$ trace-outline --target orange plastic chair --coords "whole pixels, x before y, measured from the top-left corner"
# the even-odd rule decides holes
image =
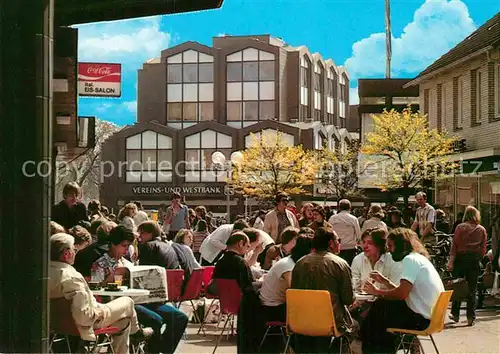
[[[453,291],[444,291],[439,296],[433,308],[432,314],[429,326],[424,331],[394,328],[388,328],[387,332],[400,335],[400,342],[397,349],[408,350],[416,339],[423,353],[423,349],[417,336],[429,336],[436,351],[439,354],[438,349],[432,335],[443,331],[447,310]],[[407,341],[405,340],[407,336],[411,336],[411,340]]]
[[[335,321],[330,293],[325,290],[306,290],[288,289],[286,292],[287,316],[287,321],[286,325],[288,337],[286,344],[284,353],[288,352],[291,338],[294,334],[297,334],[314,337],[331,337],[332,341],[337,338],[340,339],[340,352],[342,352],[345,336],[338,331]],[[348,341],[348,351],[352,352]]]

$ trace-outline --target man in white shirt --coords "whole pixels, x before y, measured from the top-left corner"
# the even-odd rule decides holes
[[[220,226],[209,235],[205,238],[200,247],[201,259],[201,265],[204,266],[209,265],[213,265],[222,255],[226,248],[226,243],[233,231],[238,230],[242,230],[245,228],[250,227],[245,220],[239,219],[233,224],[224,224]]]
[[[416,217],[411,227],[412,231],[418,232],[422,241],[430,237],[434,234],[434,228],[436,217],[436,211],[431,205],[426,202],[427,198],[426,194],[423,192],[418,192],[415,196],[417,203],[419,206],[416,212]]]
[[[361,328],[361,337],[363,344],[363,353],[394,353],[396,348],[396,339],[394,335],[386,332],[387,328],[399,328],[415,330],[424,330],[429,326],[433,308],[444,287],[439,275],[432,264],[428,259],[429,255],[413,231],[406,229],[395,229],[388,235],[388,247],[394,260],[402,263],[402,272],[399,286],[391,285],[389,280],[378,272],[372,273],[371,277],[374,281],[384,284],[387,290],[379,288],[372,282],[367,282],[363,288],[366,292],[379,297],[371,309]]]
[[[328,222],[332,225],[333,230],[337,233],[341,241],[341,250],[339,254],[340,257],[347,261],[350,266],[356,254],[356,247],[361,237],[361,230],[357,218],[350,213],[351,207],[350,201],[346,199],[339,200],[339,208],[340,212],[338,214],[331,216]]]

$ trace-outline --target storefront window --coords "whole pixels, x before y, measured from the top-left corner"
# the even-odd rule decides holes
[[[482,221],[482,225],[486,227],[488,231],[495,217],[500,214],[500,176],[494,175],[485,175],[480,177],[480,202],[479,207],[481,214]]]
[[[446,178],[437,181],[436,186],[435,207],[443,210],[451,223],[455,220],[455,215],[454,206],[455,202],[454,193],[454,177]]]
[[[172,182],[172,138],[164,135],[158,134],[152,131],[145,131],[145,132],[126,138],[126,182]]]
[[[478,177],[456,177],[456,209],[455,211],[457,214],[463,212],[468,205],[471,205],[477,207],[478,203]]]

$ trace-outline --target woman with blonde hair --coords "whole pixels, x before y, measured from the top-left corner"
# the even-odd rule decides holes
[[[134,232],[136,232],[136,226],[134,220],[135,215],[137,214],[138,210],[137,206],[133,203],[128,203],[120,210],[117,218],[120,223],[120,224],[133,231]]]
[[[453,238],[448,269],[451,270],[454,278],[465,278],[468,285],[467,308],[466,314],[468,322],[468,326],[473,326],[475,322],[475,304],[477,283],[480,275],[480,262],[486,253],[487,232],[485,228],[480,225],[480,213],[474,206],[467,206],[463,215],[462,223],[457,226]],[[459,320],[459,316],[461,301],[453,301],[450,318],[457,323]]]

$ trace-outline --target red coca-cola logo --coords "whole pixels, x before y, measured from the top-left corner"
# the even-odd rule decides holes
[[[111,67],[107,66],[96,66],[90,65],[87,69],[87,73],[90,74],[103,76],[106,75],[110,75],[112,72]]]

